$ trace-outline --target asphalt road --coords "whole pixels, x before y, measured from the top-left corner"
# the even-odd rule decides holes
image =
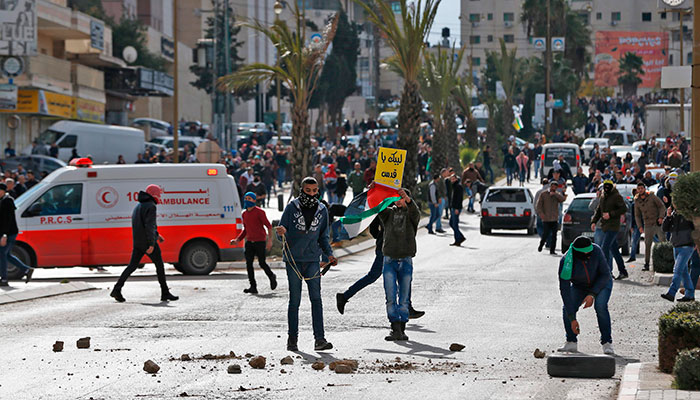
[[[7,305],[0,308],[0,399],[167,399],[185,395],[198,398],[303,399],[332,397],[336,398],[555,399],[610,399],[615,395],[623,366],[628,362],[656,360],[657,317],[670,306],[658,296],[664,289],[650,285],[651,274],[641,271],[641,264],[630,270],[631,280],[615,283],[610,305],[613,322],[613,340],[618,356],[618,371],[614,380],[552,379],[546,373],[546,360],[533,358],[535,347],[550,353],[565,342],[556,272],[559,257],[535,251],[539,238],[519,232],[496,231],[490,236],[479,235],[477,215],[462,217],[462,229],[468,239],[461,248],[450,247],[451,235],[429,236],[424,228],[418,234],[418,256],[414,259],[413,304],[428,314],[408,324],[409,342],[390,343],[383,340],[388,330],[381,279],[349,301],[343,317],[335,309],[335,293],[346,288],[367,271],[375,253],[371,251],[345,258],[322,280],[326,336],[336,347],[327,353],[314,353],[309,302],[305,288],[300,313],[300,352],[290,353],[285,350],[287,285],[283,270],[276,270],[281,285],[272,293],[261,271],[257,270],[261,295],[253,296],[241,292],[247,285],[244,271],[219,274],[201,278],[170,276],[171,291],[182,298],[178,302],[160,303],[156,276],[128,281],[123,291],[128,303],[118,304],[107,296],[112,283],[102,275],[92,281],[100,290]],[[591,353],[602,353],[594,311],[580,312],[581,331],[579,350]],[[345,375],[313,370],[310,364],[318,359],[328,362],[345,357],[360,361],[357,374]],[[252,370],[246,358],[231,360],[201,360],[204,354],[225,355],[232,351],[239,357],[249,353],[267,357],[265,370]],[[162,367],[155,376],[142,371],[144,361],[151,359]],[[76,349],[75,340],[90,335],[91,349]],[[50,350],[55,340],[65,341],[65,351],[56,354]],[[243,374],[227,374],[228,364],[241,364]],[[452,342],[467,346],[460,353],[448,350]],[[286,355],[294,356],[294,365],[279,365]],[[179,361],[182,353],[188,353],[194,361]],[[122,268],[109,270],[115,278]],[[40,279],[47,271],[35,274]]]

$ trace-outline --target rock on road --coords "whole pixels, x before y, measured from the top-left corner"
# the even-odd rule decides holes
[[[388,329],[381,279],[352,298],[341,317],[335,307],[335,293],[344,290],[367,271],[375,253],[371,250],[345,258],[324,277],[322,286],[326,336],[336,347],[327,353],[314,353],[309,303],[305,288],[300,313],[299,353],[286,352],[287,285],[283,270],[275,270],[281,285],[272,293],[261,270],[255,270],[261,295],[251,296],[241,292],[247,285],[244,271],[198,278],[170,277],[168,284],[181,301],[160,304],[156,279],[128,281],[123,291],[128,303],[117,304],[108,295],[112,282],[94,282],[101,290],[7,305],[0,308],[0,336],[3,361],[0,365],[0,399],[168,399],[177,397],[265,399],[366,398],[392,397],[406,399],[442,398],[449,399],[610,399],[615,395],[623,366],[628,362],[656,360],[657,318],[669,306],[657,296],[664,290],[649,283],[650,274],[631,267],[631,280],[615,282],[610,306],[618,368],[615,380],[552,379],[546,373],[546,359],[533,358],[535,347],[550,353],[565,342],[556,273],[559,257],[535,251],[539,238],[520,232],[495,231],[492,236],[479,235],[477,215],[462,216],[462,229],[467,238],[461,249],[447,246],[453,241],[447,224],[448,235],[429,236],[424,228],[419,231],[412,292],[414,306],[427,312],[423,318],[408,322],[409,342],[384,342]],[[592,353],[602,353],[593,309],[580,312],[581,330],[579,350]],[[343,357],[360,361],[355,374],[336,374],[327,368],[317,372],[310,366],[317,360],[329,363]],[[250,368],[246,354],[265,356],[268,361],[264,370]],[[204,354],[229,355],[232,350],[239,359],[202,360]],[[152,360],[161,367],[156,375],[142,371],[146,360]],[[77,338],[91,337],[90,349],[76,349]],[[51,346],[58,340],[66,342],[64,351],[54,353]],[[230,364],[240,364],[242,374],[226,373]],[[467,346],[460,353],[448,350],[453,342]],[[281,366],[280,359],[291,354],[295,363]],[[181,354],[189,354],[191,361],[180,361]]]

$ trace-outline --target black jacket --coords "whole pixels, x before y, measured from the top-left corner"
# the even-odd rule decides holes
[[[450,204],[450,209],[460,210],[462,209],[464,189],[463,188],[459,181],[455,181],[457,182],[452,183],[452,194]]]
[[[674,210],[671,216],[666,216],[663,221],[662,227],[662,231],[671,233],[670,241],[674,247],[694,246],[694,242],[691,235],[695,225],[690,221],[684,218],[681,214]]]
[[[132,215],[132,226],[133,244],[135,248],[140,248],[144,249],[156,245],[158,236],[156,219],[157,215],[157,209],[155,199],[144,191],[140,191],[138,195],[139,204],[135,208]]]
[[[16,221],[15,213],[16,207],[14,203],[14,199],[7,193],[0,201],[0,235],[11,235],[18,234],[18,229]]]

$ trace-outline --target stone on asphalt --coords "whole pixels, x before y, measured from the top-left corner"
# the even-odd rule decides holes
[[[262,356],[257,356],[252,358],[249,362],[249,364],[252,368],[257,369],[264,369],[266,364],[266,358]]]
[[[191,359],[189,355],[190,354],[182,354],[180,358],[181,361],[191,361]]]
[[[143,370],[149,373],[153,374],[157,373],[160,369],[160,368],[156,363],[151,360],[147,360],[144,364]]]
[[[466,346],[456,343],[454,343],[450,345],[449,350],[454,352],[458,352],[464,349]]]
[[[340,365],[344,365],[348,366],[353,370],[357,370],[358,366],[358,362],[356,360],[346,359],[342,359],[344,360],[340,360],[334,361],[329,364],[329,368],[334,371],[336,367]]]
[[[546,355],[546,353],[538,348],[534,350],[534,357],[540,359],[544,358]]]
[[[79,339],[76,344],[78,349],[85,349],[90,348],[90,337],[85,337]]]
[[[325,363],[321,361],[317,361],[312,364],[312,368],[315,370],[319,371],[324,369],[325,367]]]
[[[240,365],[236,364],[233,364],[228,366],[227,371],[230,374],[240,374],[242,371]]]
[[[335,368],[335,372],[338,374],[349,374],[353,372],[353,370],[351,366],[346,364],[337,364]]]
[[[294,362],[292,358],[293,357],[287,356],[280,361],[281,366],[282,365],[292,365]]]
[[[64,342],[62,341],[56,341],[53,346],[53,352],[60,352],[63,350],[64,346]]]

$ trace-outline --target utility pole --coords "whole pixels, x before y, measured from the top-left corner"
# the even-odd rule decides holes
[[[174,51],[173,74],[174,84],[173,119],[173,163],[179,163],[179,114],[178,103],[179,99],[178,70],[178,8],[177,1],[173,0],[173,29]]]
[[[232,143],[232,148],[237,150],[237,139],[235,135],[231,136],[231,101],[230,90],[227,89],[225,93],[225,104],[224,127],[224,144],[227,148],[230,141]],[[224,62],[226,74],[227,75],[231,74],[230,65],[230,38],[229,15],[229,0],[224,0],[224,45]]]
[[[213,39],[212,72],[212,94],[211,92],[212,100],[212,109],[211,126],[215,127],[216,131],[213,136],[219,139],[220,143],[224,143],[222,139],[216,118],[217,112],[217,98],[218,94],[216,86],[218,78],[218,37],[218,16],[219,2],[218,0],[214,0],[214,16]]]
[[[546,87],[545,102],[545,136],[548,140],[550,137],[550,132],[551,128],[550,123],[550,117],[551,109],[546,105],[549,101],[551,89],[551,70],[552,66],[551,53],[552,52],[551,45],[551,0],[547,0],[546,7],[547,22],[546,23],[546,41],[545,66],[546,74],[545,83]]]
[[[680,30],[679,34],[680,44],[680,66],[684,66],[684,45],[683,47],[684,39],[684,19],[685,15],[691,14],[689,10],[679,10]],[[680,87],[680,130],[684,132],[686,131],[685,126],[685,111],[684,107],[685,99],[685,89]]]
[[[691,171],[700,171],[700,123],[697,122],[695,116],[700,115],[700,19],[697,15],[693,20],[693,37],[692,68],[692,114],[694,118],[692,120],[691,159]],[[694,10],[700,10],[700,0],[694,0]]]
[[[276,77],[275,81],[276,85],[276,89],[277,115],[276,120],[278,139],[281,144],[282,129],[281,114],[281,83],[278,75]],[[279,23],[279,16],[283,10],[284,6],[282,2],[276,0],[274,7],[275,19],[275,23]],[[281,67],[280,53],[278,47],[277,52],[277,61],[276,63],[278,67]]]

